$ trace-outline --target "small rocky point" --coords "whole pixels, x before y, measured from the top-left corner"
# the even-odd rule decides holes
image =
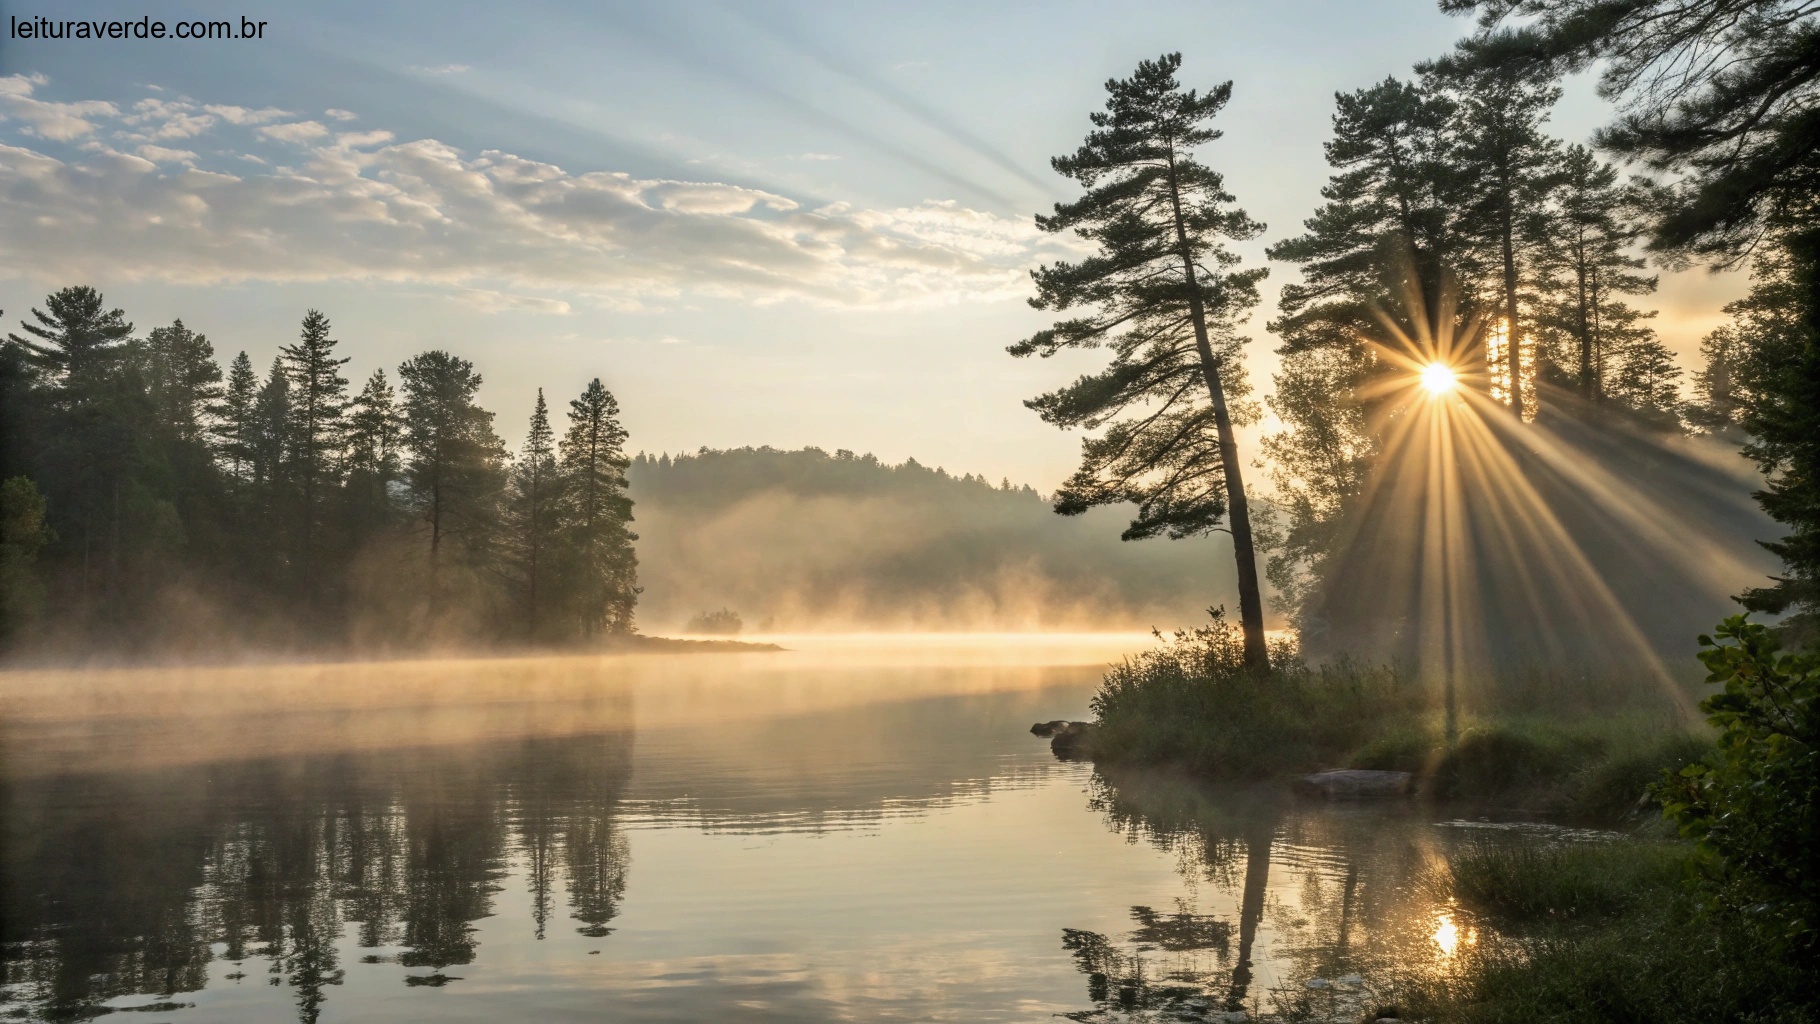
[[[1084,759],[1091,756],[1091,745],[1097,726],[1088,722],[1055,720],[1048,722],[1034,724],[1031,728],[1032,735],[1050,738],[1052,752],[1059,758],[1066,760]]]

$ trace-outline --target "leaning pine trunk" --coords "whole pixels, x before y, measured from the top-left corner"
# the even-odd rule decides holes
[[[1219,373],[1219,366],[1211,347],[1191,249],[1184,224],[1172,157],[1169,180],[1176,233],[1181,253],[1197,350],[1214,413],[1228,506],[1228,522],[1234,545],[1245,663],[1256,670],[1268,668],[1268,654],[1264,631],[1261,595],[1249,515],[1248,500],[1243,486],[1241,462]]]

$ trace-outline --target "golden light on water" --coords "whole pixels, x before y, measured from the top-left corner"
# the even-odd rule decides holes
[[[1460,943],[1460,933],[1450,914],[1440,914],[1437,920],[1437,927],[1432,937],[1441,950],[1444,956],[1452,956]]]
[[[1421,386],[1434,396],[1439,396],[1451,391],[1458,385],[1458,377],[1454,370],[1443,362],[1432,362],[1423,368],[1420,373]]]

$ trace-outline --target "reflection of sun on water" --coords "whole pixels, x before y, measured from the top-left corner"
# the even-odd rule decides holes
[[[1457,948],[1460,940],[1460,933],[1451,916],[1447,914],[1440,914],[1438,918],[1438,925],[1432,937],[1439,946],[1444,956],[1451,956]]]

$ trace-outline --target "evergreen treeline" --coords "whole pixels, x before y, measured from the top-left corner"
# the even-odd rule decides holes
[[[179,321],[141,334],[91,286],[55,291],[0,347],[0,397],[5,429],[0,465],[0,636],[8,646],[67,643],[126,650],[233,642],[304,646],[388,646],[455,638],[563,642],[631,632],[637,592],[625,443],[616,401],[597,378],[571,402],[559,437],[540,391],[524,450],[512,458],[474,397],[483,380],[469,361],[440,350],[425,352],[352,388],[328,317],[312,309],[263,375],[242,351],[223,369],[210,340]]]
[[[1479,14],[1479,31],[1411,76],[1337,95],[1323,202],[1298,235],[1272,245],[1270,256],[1299,266],[1302,279],[1283,288],[1275,332],[1283,362],[1268,403],[1287,428],[1263,445],[1283,519],[1269,574],[1289,609],[1307,608],[1382,462],[1395,423],[1396,379],[1409,371],[1387,352],[1450,359],[1528,421],[1540,415],[1674,432],[1699,430],[1743,441],[1771,481],[1761,504],[1795,533],[1770,547],[1790,567],[1790,578],[1744,595],[1752,608],[1781,611],[1814,605],[1820,566],[1820,500],[1813,496],[1816,357],[1813,163],[1820,148],[1811,66],[1813,18],[1775,0],[1740,0],[1724,18],[1660,0],[1605,6],[1580,0],[1444,0],[1445,10]],[[1760,286],[1730,309],[1735,321],[1706,338],[1690,401],[1681,396],[1680,372],[1638,301],[1656,288],[1644,258],[1653,253],[1666,266],[1755,264]],[[1602,94],[1619,104],[1620,116],[1585,146],[1563,144],[1545,130],[1563,76],[1598,64]],[[1625,177],[1599,153],[1655,176]],[[1680,75],[1684,62],[1714,73]]]
[[[1283,516],[1281,544],[1270,561],[1270,575],[1280,597],[1294,609],[1318,587],[1344,521],[1379,467],[1407,368],[1392,353],[1451,362],[1497,399],[1533,420],[1545,405],[1576,418],[1610,416],[1664,430],[1685,430],[1678,367],[1634,300],[1656,289],[1637,251],[1648,190],[1582,145],[1564,145],[1544,131],[1559,90],[1548,78],[1510,73],[1472,75],[1445,61],[1424,65],[1412,81],[1394,78],[1336,97],[1333,136],[1324,149],[1334,171],[1302,233],[1271,246],[1271,257],[1297,265],[1302,279],[1282,288],[1279,317],[1270,324],[1283,359],[1268,403],[1287,428],[1264,443]]]

